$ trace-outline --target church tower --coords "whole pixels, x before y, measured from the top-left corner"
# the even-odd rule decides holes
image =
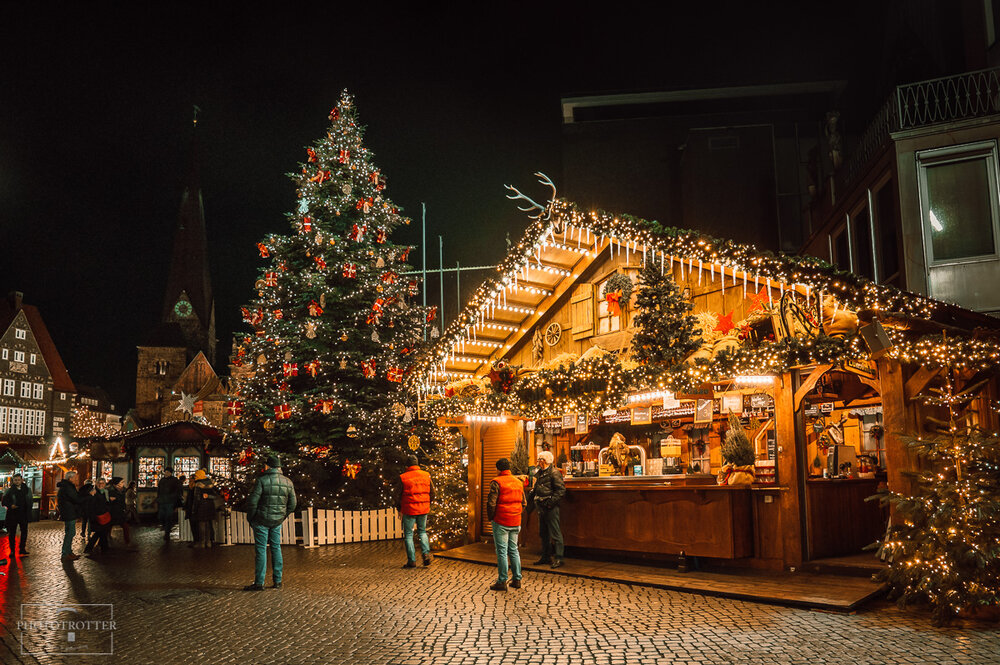
[[[147,423],[159,422],[166,406],[177,399],[172,393],[173,388],[190,363],[201,353],[210,365],[214,365],[216,354],[215,310],[208,263],[208,252],[203,203],[199,180],[199,162],[197,132],[197,106],[192,131],[191,165],[182,195],[160,320],[152,332],[138,348],[136,407],[139,417]]]

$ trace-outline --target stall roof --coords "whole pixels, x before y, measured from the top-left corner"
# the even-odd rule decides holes
[[[182,445],[203,444],[217,445],[222,443],[226,435],[223,431],[210,426],[188,421],[176,421],[121,433],[108,437],[97,437],[89,439],[89,443],[115,441],[121,441],[124,449],[133,448],[139,446]]]
[[[419,359],[410,380],[423,388],[451,380],[485,375],[494,361],[505,358],[531,332],[533,325],[581,279],[588,268],[604,256],[625,253],[667,269],[679,263],[687,270],[712,271],[738,287],[748,282],[778,294],[790,291],[803,299],[830,296],[840,305],[856,311],[867,310],[877,313],[895,313],[916,321],[926,321],[969,332],[984,329],[995,335],[1000,329],[999,319],[870,280],[812,257],[775,253],[728,240],[710,237],[697,231],[662,226],[658,222],[600,211],[584,212],[570,201],[554,198],[543,207],[513,190],[518,198],[528,201],[533,222],[497,268],[497,274],[483,282],[435,345]]]

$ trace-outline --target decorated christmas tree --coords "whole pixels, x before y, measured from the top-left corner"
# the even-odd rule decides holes
[[[698,333],[695,317],[691,315],[692,305],[681,294],[670,272],[652,262],[640,274],[640,287],[636,298],[638,312],[635,321],[637,331],[632,342],[633,357],[639,362],[648,365],[671,366],[680,362],[701,345],[701,338]]]
[[[910,474],[915,483],[912,495],[884,491],[880,498],[894,507],[894,520],[880,548],[890,567],[879,576],[891,586],[891,594],[901,606],[913,603],[928,603],[933,610],[932,621],[940,626],[960,615],[995,614],[1000,604],[1000,440],[997,433],[986,431],[974,423],[977,415],[969,406],[971,395],[954,390],[955,378],[952,374],[935,397],[927,398],[927,403],[947,413],[947,420],[928,418],[938,433],[908,441],[909,445],[922,459],[926,470]]]
[[[228,408],[237,418],[234,429],[248,444],[239,460],[244,467],[255,467],[263,454],[276,451],[283,460],[283,471],[293,479],[303,503],[326,507],[381,508],[393,503],[392,487],[410,452],[433,443],[434,426],[416,419],[415,407],[403,389],[403,377],[434,313],[414,304],[419,283],[406,275],[411,248],[391,242],[392,231],[409,222],[386,196],[386,179],[365,148],[352,97],[345,92],[329,116],[331,124],[324,136],[308,148],[300,172],[293,174],[299,203],[290,215],[291,233],[267,235],[256,247],[266,262],[255,285],[256,297],[242,312],[253,331],[238,342],[235,361],[239,392]]]

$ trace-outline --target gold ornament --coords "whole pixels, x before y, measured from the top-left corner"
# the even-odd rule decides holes
[[[340,369],[343,370],[347,368],[348,361],[345,359],[341,359],[339,363]]]
[[[382,268],[385,266],[385,262],[383,258],[379,256],[375,264],[377,268]]]
[[[405,408],[402,403],[396,402],[392,407],[392,413],[397,417],[402,417],[405,413]]]
[[[384,287],[380,284],[376,287],[377,292],[381,293],[384,291]]]
[[[345,184],[344,184],[342,188],[342,192],[346,195],[350,195],[350,194],[352,190],[352,185],[349,183]]]
[[[269,431],[273,428],[274,424],[273,421],[269,420],[264,420],[263,425],[264,429]]]
[[[326,306],[326,298],[325,293],[321,293],[320,296],[320,306],[325,308]]]
[[[315,237],[315,241],[317,245],[321,245],[323,242],[323,238],[321,233],[317,233]]]
[[[348,341],[349,338],[347,333],[345,332],[340,336],[341,341]]]
[[[317,335],[316,330],[316,324],[311,321],[307,321],[305,325],[306,330],[305,334],[307,338],[312,339],[316,338]]]
[[[260,354],[257,358],[256,361],[258,365],[262,365],[266,363],[266,357],[264,354]]]
[[[292,352],[289,350],[285,352],[284,358],[286,362],[287,362],[291,361],[293,356]]]
[[[356,438],[358,435],[358,431],[356,427],[352,425],[348,427],[347,432],[347,436],[350,438]]]
[[[411,450],[415,451],[419,448],[420,444],[420,437],[414,434],[408,438],[408,445]]]

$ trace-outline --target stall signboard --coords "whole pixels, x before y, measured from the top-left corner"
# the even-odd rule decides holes
[[[726,393],[722,397],[721,413],[732,413],[739,414],[743,412],[743,397],[741,393]]]
[[[695,404],[694,423],[711,423],[713,418],[715,400],[711,399],[698,399]]]
[[[662,402],[662,408],[667,410],[679,408],[681,404],[680,400],[676,398],[673,394],[664,395]]]
[[[805,408],[804,415],[807,417],[818,417],[820,414],[819,407],[814,404],[810,404]]]
[[[651,411],[651,407],[647,406],[642,407],[636,407],[631,410],[631,424],[638,425],[650,424],[652,422]]]
[[[748,396],[748,400],[750,409],[757,410],[768,409],[772,408],[773,402],[771,396],[766,393],[753,393]]]
[[[767,460],[776,460],[777,451],[775,430],[770,428],[767,432]]]
[[[843,360],[842,367],[843,370],[869,379],[875,379],[877,375],[874,363],[868,360]]]
[[[543,421],[543,428],[545,432],[558,432],[565,429],[563,425],[563,421],[560,417],[559,419],[547,419]]]
[[[461,416],[446,416],[441,419],[442,421],[440,426],[444,426],[446,427],[450,426],[454,427],[457,426],[462,426],[466,425],[465,417]]]
[[[613,467],[609,464],[600,464],[598,468],[600,477],[608,476],[612,476],[614,472]]]
[[[825,402],[820,404],[820,413],[828,415],[833,413],[835,404],[832,402]]]
[[[562,429],[573,429],[575,426],[575,422],[576,414],[564,414],[562,417]]]
[[[607,424],[627,423],[631,422],[632,416],[630,410],[610,410],[601,415],[600,422]],[[591,419],[591,423],[593,423],[593,419]]]
[[[585,434],[589,432],[588,417],[588,413],[577,413],[576,416],[575,433],[580,434]]]

